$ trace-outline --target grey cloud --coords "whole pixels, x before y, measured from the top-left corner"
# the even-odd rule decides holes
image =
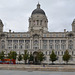
[[[28,29],[29,24],[28,26],[28,20],[31,15],[32,12],[36,7],[37,2],[38,4],[38,0],[0,0],[0,17],[3,21],[4,25],[4,31],[8,31],[10,29],[13,31],[27,31]],[[73,20],[75,17],[75,9],[74,11],[75,4],[75,0],[40,0],[41,7],[45,12],[48,18],[49,24],[48,22],[49,31],[64,31],[62,30],[67,29],[69,31],[72,29],[71,24]]]

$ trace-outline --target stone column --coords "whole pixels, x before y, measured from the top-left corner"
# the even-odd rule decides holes
[[[32,39],[31,41],[31,50],[32,48]]]
[[[39,40],[39,49],[41,49],[41,37]]]
[[[66,40],[66,51],[68,48],[68,37]]]
[[[24,41],[24,51],[25,49],[25,39]]]
[[[33,48],[33,38],[32,40],[32,50]]]
[[[12,40],[12,51],[13,49],[13,38]]]
[[[43,42],[41,38],[41,40],[41,49],[44,49],[42,48]]]
[[[18,40],[18,50],[19,48],[19,38]]]
[[[7,45],[7,39],[5,37],[5,50],[7,50],[7,47],[8,43]]]
[[[39,40],[39,50],[40,48],[40,38]]]
[[[73,44],[73,48],[75,51],[75,39],[74,37]]]
[[[41,37],[39,41],[40,43],[40,48],[38,49],[41,49]]]
[[[31,45],[32,41],[30,38],[30,48],[31,50]]]
[[[49,40],[47,40],[47,48],[49,51]]]
[[[42,38],[40,41],[40,49],[42,49]]]
[[[75,37],[73,40],[73,51],[74,53],[73,54],[75,55]]]
[[[53,43],[54,49],[55,51],[55,39]]]
[[[0,53],[1,51],[1,36],[0,38]]]
[[[61,49],[61,39],[60,41],[60,51]]]

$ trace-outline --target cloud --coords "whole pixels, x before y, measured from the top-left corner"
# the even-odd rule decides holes
[[[35,9],[38,2],[38,0],[26,0],[28,1],[24,0],[0,0],[0,20],[1,18],[4,24],[4,31],[8,31],[10,28],[12,31],[23,32],[24,32],[28,30],[28,26],[29,26],[28,20],[31,15],[32,11]],[[48,18],[48,28],[49,28],[48,30],[52,32],[56,31],[60,32],[58,31],[63,31],[64,29],[68,29],[66,30],[71,31],[72,28],[71,25],[72,22],[75,17],[75,9],[74,11],[75,4],[75,0],[40,0],[41,7],[45,12]]]

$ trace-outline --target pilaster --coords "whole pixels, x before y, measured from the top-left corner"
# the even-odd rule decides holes
[[[61,39],[60,41],[60,51],[61,49]]]
[[[24,51],[25,49],[25,38],[24,40]]]
[[[49,51],[49,40],[47,40],[47,48]]]
[[[68,48],[68,39],[67,37],[66,44],[66,51]]]
[[[30,48],[31,50],[32,41],[30,38]]]
[[[1,51],[1,36],[0,38],[0,53]]]
[[[13,38],[12,40],[12,50],[13,48]]]
[[[7,39],[5,37],[5,48],[7,51]]]
[[[73,46],[74,51],[75,49],[75,39],[74,37]]]
[[[18,50],[19,48],[19,38],[18,40]]]
[[[53,43],[54,49],[55,51],[55,39]]]

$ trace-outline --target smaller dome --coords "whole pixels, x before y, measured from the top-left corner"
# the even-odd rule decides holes
[[[37,7],[32,13],[32,15],[35,14],[41,14],[45,15],[45,12],[40,8],[40,4],[38,2]]]

